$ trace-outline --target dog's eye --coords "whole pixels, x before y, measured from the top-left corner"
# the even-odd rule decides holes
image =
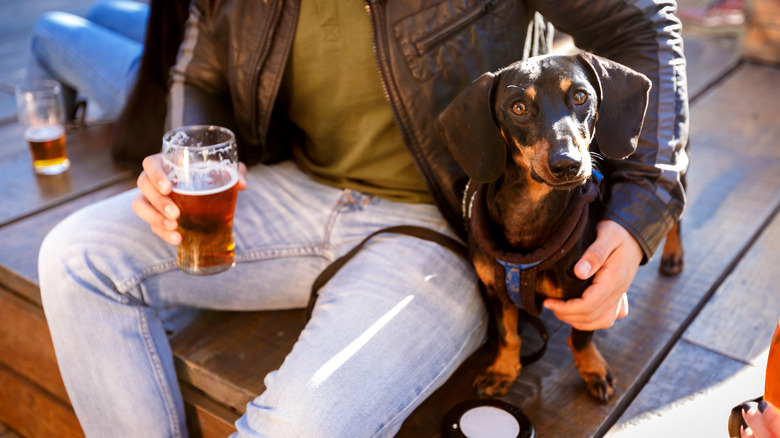
[[[576,105],[580,105],[584,104],[587,100],[587,94],[583,91],[577,91],[573,96],[573,103]]]
[[[512,106],[512,112],[517,115],[520,116],[525,115],[527,112],[527,108],[525,104],[521,102],[517,101],[519,102],[515,102]]]

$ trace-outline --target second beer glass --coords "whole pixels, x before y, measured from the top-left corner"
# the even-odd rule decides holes
[[[66,144],[65,121],[62,89],[59,82],[48,80],[21,83],[15,90],[18,116],[18,120],[24,131],[24,136],[29,144],[35,173],[45,175],[52,175],[61,173],[67,170],[70,164],[66,154]]]
[[[232,227],[237,195],[238,167],[237,148],[234,135],[230,130],[219,126],[198,125],[178,128],[167,132],[163,138],[163,167],[172,183],[173,189],[170,197],[179,208],[178,229],[183,239],[177,250],[177,264],[183,271],[194,275],[207,275],[225,271],[234,265],[234,245]]]

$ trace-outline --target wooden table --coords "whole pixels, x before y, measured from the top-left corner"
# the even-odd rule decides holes
[[[552,337],[544,359],[526,368],[504,400],[521,407],[537,427],[539,437],[569,437],[726,436],[726,422],[731,406],[762,393],[765,353],[780,312],[780,271],[775,266],[780,254],[780,129],[779,68],[737,62],[733,51],[724,51],[723,41],[713,43],[686,37],[692,100],[691,151],[692,163],[689,175],[688,205],[683,224],[686,259],[685,273],[676,278],[659,277],[657,257],[641,269],[630,291],[631,315],[595,337],[617,376],[618,393],[607,405],[596,402],[588,394],[575,369],[565,340],[569,329],[546,312],[543,316]],[[108,156],[108,125],[95,125],[73,132],[69,138],[72,169],[65,175],[50,178],[34,176],[22,135],[12,121],[0,126],[0,382],[0,421],[25,436],[77,436],[81,433],[58,374],[37,287],[37,252],[44,235],[62,218],[81,207],[133,187],[137,175],[114,164]],[[225,436],[250,399],[263,390],[263,375],[279,366],[304,324],[302,311],[277,312],[202,312],[195,320],[171,336],[193,436]],[[491,347],[484,347],[407,419],[398,437],[437,437],[444,413],[459,402],[473,398],[472,381],[491,358]]]

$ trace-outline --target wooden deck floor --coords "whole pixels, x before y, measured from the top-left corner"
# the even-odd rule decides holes
[[[544,318],[552,336],[546,357],[525,370],[505,400],[520,406],[536,425],[540,438],[617,437],[725,437],[728,412],[734,404],[761,394],[769,339],[780,314],[780,271],[774,267],[780,256],[780,162],[780,68],[739,61],[737,40],[685,33],[692,115],[688,205],[683,224],[687,269],[678,279],[659,277],[657,258],[641,269],[630,292],[631,314],[610,330],[597,333],[597,341],[617,374],[619,394],[605,406],[592,401],[580,382],[565,341],[568,329],[547,313]],[[7,88],[22,76],[27,36],[35,18],[46,9],[85,11],[92,0],[0,0],[0,143],[0,392],[0,433],[0,438],[18,431],[22,436],[79,436],[79,431],[55,365],[37,286],[37,249],[47,231],[73,210],[134,186],[134,175],[112,164],[105,148],[106,126],[93,126],[74,135],[73,168],[65,176],[46,179],[32,174],[25,144],[14,122],[13,100]],[[276,367],[297,336],[303,322],[301,311],[244,313],[205,312],[172,339],[194,436],[224,436],[249,399],[262,390],[262,376]],[[473,356],[448,383],[410,416],[398,437],[436,437],[444,413],[458,402],[474,397],[469,387],[477,371],[488,362],[491,353],[488,346]],[[264,370],[258,374],[246,371],[251,367]],[[28,420],[33,411],[38,421]]]

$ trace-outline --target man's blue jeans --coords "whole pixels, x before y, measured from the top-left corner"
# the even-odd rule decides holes
[[[224,273],[203,277],[188,276],[176,268],[176,248],[160,240],[131,210],[134,190],[78,211],[54,228],[41,245],[39,275],[43,302],[61,371],[74,408],[88,437],[152,437],[187,436],[184,411],[169,344],[158,312],[181,305],[213,309],[242,310],[301,308],[307,304],[312,282],[331,261],[349,251],[368,234],[383,227],[406,224],[422,226],[454,235],[435,205],[402,204],[348,190],[337,189],[317,183],[290,162],[272,166],[253,166],[247,175],[249,189],[240,193],[235,218],[236,266]],[[406,416],[449,377],[485,339],[487,316],[470,263],[440,245],[408,236],[387,234],[375,237],[322,289],[312,316],[281,368],[265,376],[266,391],[247,405],[246,413],[237,423],[239,437],[370,437],[395,435]]]
[[[119,114],[135,81],[143,48],[143,43],[150,6],[143,3],[126,0],[101,0],[92,5],[85,18],[62,12],[48,12],[37,21],[32,34],[26,76],[26,80],[53,79],[63,84],[67,115],[71,113],[77,93],[81,93],[98,105],[106,117],[113,118]]]

